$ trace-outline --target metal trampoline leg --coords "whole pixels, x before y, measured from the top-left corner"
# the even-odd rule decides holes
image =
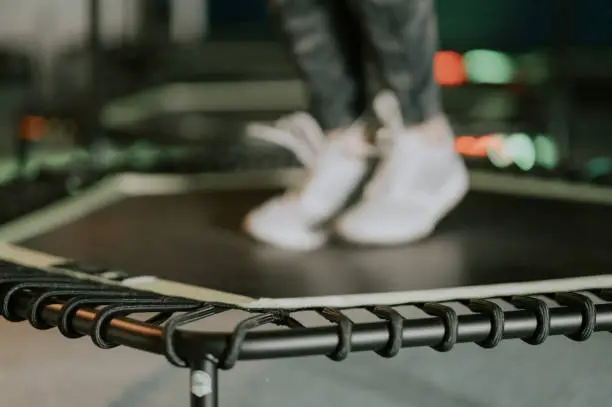
[[[191,407],[218,407],[218,367],[214,362],[207,360],[191,363],[190,377]]]

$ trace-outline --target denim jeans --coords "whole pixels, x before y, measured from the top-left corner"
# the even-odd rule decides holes
[[[367,88],[365,63],[367,51],[372,50],[384,84],[396,93],[401,103],[402,112],[406,125],[419,124],[440,113],[441,107],[438,87],[434,79],[433,60],[438,44],[437,22],[434,0],[274,0],[272,9],[279,22],[282,33],[309,93],[311,112],[325,130],[345,128],[362,116],[369,104]]]

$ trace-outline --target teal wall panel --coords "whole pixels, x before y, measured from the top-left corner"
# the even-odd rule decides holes
[[[442,47],[451,49],[492,48],[507,50],[543,47],[552,41],[553,13],[551,6],[563,0],[436,0],[439,17]],[[573,9],[576,27],[575,42],[580,43],[612,44],[612,0],[572,0],[576,3]],[[244,23],[257,23],[268,24],[266,5],[268,0],[210,0],[213,24]]]

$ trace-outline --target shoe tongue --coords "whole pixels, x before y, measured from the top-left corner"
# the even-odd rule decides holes
[[[377,136],[377,146],[382,156],[387,157],[393,155],[410,156],[416,152],[421,151],[426,147],[428,143],[424,134],[420,132],[412,130],[404,130],[400,132],[388,130],[389,129],[381,129]]]
[[[421,154],[428,151],[437,152],[453,149],[453,139],[446,133],[429,134],[423,131],[415,129],[407,129],[404,131],[393,135],[391,141],[387,141],[386,144],[387,151],[397,149],[399,153],[408,155]]]
[[[358,128],[354,126],[345,131],[329,135],[329,141],[332,148],[336,147],[347,153],[351,156],[359,158],[364,158],[368,156],[372,153],[372,146],[367,142],[365,132],[362,128]]]

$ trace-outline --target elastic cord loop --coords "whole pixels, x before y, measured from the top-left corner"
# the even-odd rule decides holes
[[[176,331],[182,326],[191,323],[213,316],[225,311],[226,309],[213,305],[205,305],[201,308],[191,312],[176,316],[169,320],[163,329],[163,334],[165,350],[165,357],[171,364],[177,367],[187,367],[188,363],[179,357],[177,352],[176,352],[174,340]]]
[[[116,305],[110,306],[98,312],[94,320],[90,335],[94,344],[100,348],[105,349],[111,349],[120,346],[111,342],[106,339],[106,331],[112,319],[129,315],[135,313],[160,312],[175,312],[188,311],[193,309],[195,303],[185,301],[183,302],[179,301],[172,303],[162,300],[148,302],[142,301],[132,305],[127,305],[123,302]],[[147,322],[151,323],[151,318]]]
[[[491,301],[478,299],[468,301],[466,305],[473,312],[485,315],[489,318],[491,325],[491,330],[489,336],[484,340],[476,344],[486,349],[491,349],[497,347],[503,339],[504,331],[505,315],[501,306]]]
[[[376,352],[380,356],[387,358],[391,358],[397,356],[402,347],[403,341],[403,335],[404,317],[391,307],[376,307],[371,309],[371,312],[380,318],[388,322],[389,336],[389,341],[384,348]]]
[[[513,305],[519,309],[527,310],[535,314],[537,323],[536,329],[533,335],[527,338],[524,338],[523,341],[531,345],[541,345],[550,335],[550,310],[547,304],[543,300],[533,297],[520,297],[512,297],[510,301]]]
[[[272,323],[276,323],[282,321],[283,317],[278,312],[261,314],[244,320],[238,324],[229,339],[227,348],[225,354],[221,359],[219,365],[220,369],[228,370],[235,366],[239,358],[240,350],[248,332],[259,327]]]
[[[72,324],[73,320],[79,309],[86,307],[93,307],[104,306],[114,304],[120,304],[132,301],[145,301],[154,298],[147,294],[135,292],[116,292],[110,291],[108,292],[99,294],[95,297],[75,297],[65,303],[62,307],[57,323],[57,328],[64,337],[71,339],[79,338],[85,336],[77,331]]]
[[[40,278],[36,279],[21,279],[21,282],[12,284],[9,289],[3,289],[0,305],[0,314],[10,322],[20,322],[26,319],[15,314],[11,308],[11,305],[15,295],[17,295],[21,290],[46,289],[52,289],[65,287],[75,285],[74,280],[70,280],[50,278],[47,279]]]
[[[458,340],[458,331],[459,319],[455,310],[448,306],[437,303],[427,303],[422,306],[422,310],[428,314],[434,316],[441,318],[444,325],[444,334],[440,343],[432,348],[440,352],[448,352],[455,346]]]
[[[568,335],[566,336],[574,341],[581,342],[588,340],[593,334],[596,328],[596,307],[593,301],[588,296],[578,293],[560,293],[555,295],[555,300],[563,306],[580,308],[582,316],[582,321],[580,330],[576,333]]]
[[[327,308],[319,311],[320,315],[322,316],[330,322],[337,324],[338,330],[338,346],[336,350],[328,356],[331,360],[339,362],[345,360],[352,350],[352,339],[353,322],[345,315],[340,311]]]
[[[59,299],[63,297],[68,297],[73,296],[76,294],[81,295],[94,296],[99,294],[104,289],[92,290],[90,286],[82,286],[74,287],[74,286],[64,290],[60,287],[56,290],[48,291],[41,294],[34,298],[29,302],[26,314],[27,314],[27,318],[32,327],[39,330],[47,330],[53,328],[53,326],[44,321],[42,317],[42,313],[44,308],[48,302],[54,299]]]

